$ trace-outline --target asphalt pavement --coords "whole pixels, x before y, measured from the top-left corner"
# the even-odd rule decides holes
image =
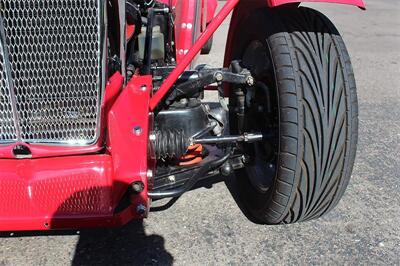
[[[302,224],[274,226],[256,225],[248,221],[237,206],[224,182],[216,183],[210,188],[200,188],[185,195],[170,209],[163,212],[151,213],[149,218],[143,222],[134,222],[121,229],[111,230],[82,231],[77,234],[18,236],[0,238],[0,265],[234,265],[338,265],[400,265],[400,0],[369,0],[366,13],[352,6],[321,4],[311,5],[332,19],[342,34],[352,58],[357,80],[360,110],[360,135],[357,158],[351,182],[342,201],[332,212],[320,219]],[[211,55],[200,57],[199,62],[218,66],[222,64],[228,21],[217,32]]]

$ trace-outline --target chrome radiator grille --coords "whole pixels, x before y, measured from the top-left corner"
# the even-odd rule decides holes
[[[11,141],[17,139],[16,129],[13,117],[11,97],[9,87],[9,81],[7,77],[7,73],[6,66],[4,62],[5,57],[3,45],[0,41],[0,140]]]
[[[98,139],[99,131],[101,100],[104,86],[102,70],[103,60],[103,9],[102,0],[0,0],[0,58],[0,143],[19,141],[31,143],[85,145],[93,144]]]

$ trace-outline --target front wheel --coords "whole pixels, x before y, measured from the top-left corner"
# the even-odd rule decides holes
[[[242,22],[235,36],[232,60],[240,60],[242,66],[251,71],[257,82],[254,88],[232,88],[230,95],[230,117],[231,133],[252,132],[262,132],[268,137],[262,143],[245,145],[242,148],[246,155],[246,167],[236,173],[238,197],[241,205],[249,218],[258,223],[274,224],[299,222],[319,217],[337,205],[349,182],[355,157],[358,131],[358,112],[355,80],[348,53],[341,37],[331,22],[322,14],[312,9],[294,6],[288,6],[279,8],[258,10]]]

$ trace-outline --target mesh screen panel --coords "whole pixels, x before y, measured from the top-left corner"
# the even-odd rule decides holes
[[[0,91],[0,122],[0,141],[18,138],[23,141],[37,143],[90,144],[96,141],[98,137],[100,98],[102,92],[101,83],[101,16],[99,0],[0,0],[0,13],[4,30],[4,39],[2,45],[8,52],[8,60],[4,59],[4,51],[1,55]],[[7,77],[12,81],[14,97],[10,96],[10,88],[7,84]],[[8,61],[10,68],[8,75],[3,66]],[[11,100],[15,104],[15,115],[13,115]],[[19,127],[19,135],[15,132]]]

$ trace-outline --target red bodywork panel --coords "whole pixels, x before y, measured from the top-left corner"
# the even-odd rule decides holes
[[[183,57],[187,54],[189,50],[197,39],[201,32],[205,30],[207,24],[211,22],[214,17],[218,3],[217,0],[203,0],[199,1],[193,0],[183,0],[181,1],[173,1],[173,5],[175,8],[175,38],[177,63],[181,62]],[[162,1],[163,2],[169,2],[166,0]]]
[[[113,167],[110,155],[92,155],[90,156],[79,156],[26,160],[0,160],[0,230],[43,230],[60,227],[65,228],[64,223],[76,222],[75,226],[80,226],[81,218],[89,219],[100,218],[107,220],[106,224],[111,223],[113,214],[112,189],[112,173]]]
[[[153,168],[148,146],[149,116],[149,102],[152,80],[151,76],[136,77],[132,79],[117,98],[117,94],[122,88],[122,77],[118,72],[110,80],[109,84],[111,88],[109,97],[110,103],[107,107],[109,111],[108,120],[107,151],[101,154],[18,160],[19,159],[0,159],[0,231],[37,230],[66,229],[92,227],[107,227],[120,226],[133,219],[144,217],[136,214],[136,207],[140,204],[149,207],[147,192],[147,168]],[[145,186],[144,191],[131,198],[131,204],[116,214],[116,209],[131,183],[141,181]],[[140,134],[133,134],[133,128],[138,126],[142,129]]]
[[[365,9],[365,4],[363,0],[267,0],[270,7],[274,7],[282,5],[291,3],[308,2],[322,2],[331,3],[344,4],[357,6],[363,9]]]

